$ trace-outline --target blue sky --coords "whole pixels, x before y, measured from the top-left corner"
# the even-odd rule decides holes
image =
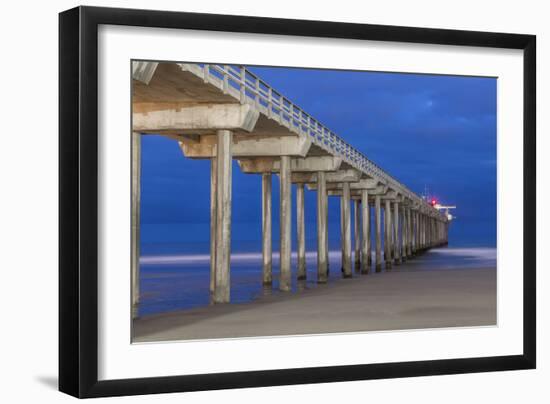
[[[497,79],[472,77],[276,68],[250,67],[252,71],[319,120],[415,192],[422,193],[426,185],[431,194],[443,203],[457,205],[456,218],[451,227],[450,244],[458,246],[494,246],[496,242],[496,101]],[[177,251],[192,251],[197,248],[204,252],[209,235],[209,162],[185,158],[174,140],[152,135],[142,137],[142,244],[158,243],[171,244]],[[233,168],[233,219],[232,228],[233,250],[261,250],[261,176],[242,174],[235,162]],[[314,248],[316,225],[315,191],[306,192],[306,235],[308,247]],[[329,237],[333,246],[339,242],[339,200],[334,197],[329,200]],[[273,238],[278,241],[278,177],[273,175]]]

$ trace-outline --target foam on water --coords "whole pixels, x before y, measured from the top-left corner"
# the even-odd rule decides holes
[[[169,254],[167,255],[148,255],[140,257],[140,266],[151,265],[191,265],[210,262],[210,254]],[[262,253],[231,253],[231,262],[236,264],[256,261],[261,262],[262,257]],[[311,252],[306,252],[306,259],[316,259],[318,253],[310,251]],[[329,259],[339,257],[341,253],[340,251],[329,251]],[[273,252],[272,257],[273,261],[279,261],[280,257],[279,252]],[[293,251],[291,258],[297,259],[297,253]]]

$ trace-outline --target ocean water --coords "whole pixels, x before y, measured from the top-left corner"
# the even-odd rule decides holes
[[[204,243],[186,247],[180,245],[160,244],[144,246],[140,260],[140,278],[141,300],[138,310],[139,316],[144,316],[178,310],[183,310],[210,304],[209,288],[210,268],[209,245]],[[231,260],[231,303],[242,303],[251,302],[266,294],[278,294],[279,259],[277,251],[273,252],[273,285],[269,288],[263,287],[261,280],[261,252],[246,251],[246,244],[232,253]],[[461,268],[465,270],[482,267],[496,267],[496,249],[489,247],[451,247],[433,249],[400,266],[394,266],[393,271],[424,271]],[[292,255],[292,293],[296,293],[303,289],[316,288],[316,250],[306,252],[307,281],[296,281],[296,253]],[[331,246],[329,254],[329,282],[337,282],[342,279],[341,266],[341,251],[335,246]]]

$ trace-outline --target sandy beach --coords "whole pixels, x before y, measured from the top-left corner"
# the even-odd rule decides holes
[[[386,330],[492,325],[496,324],[496,267],[462,268],[435,268],[421,272],[406,264],[388,272],[376,273],[340,280],[296,293],[277,293],[260,297],[256,301],[247,303],[207,306],[142,317],[134,321],[134,342],[138,342],[287,335]]]

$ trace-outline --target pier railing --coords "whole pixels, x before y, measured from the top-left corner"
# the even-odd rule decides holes
[[[424,200],[398,181],[320,122],[273,88],[263,80],[243,66],[210,64],[179,63],[181,68],[192,73],[201,78],[206,82],[219,88],[224,94],[228,94],[237,99],[242,103],[253,104],[260,112],[299,135],[306,135],[312,138],[314,144],[334,155],[340,157],[348,164],[372,177],[385,183],[401,194],[415,202],[425,206],[434,213],[440,214]]]

